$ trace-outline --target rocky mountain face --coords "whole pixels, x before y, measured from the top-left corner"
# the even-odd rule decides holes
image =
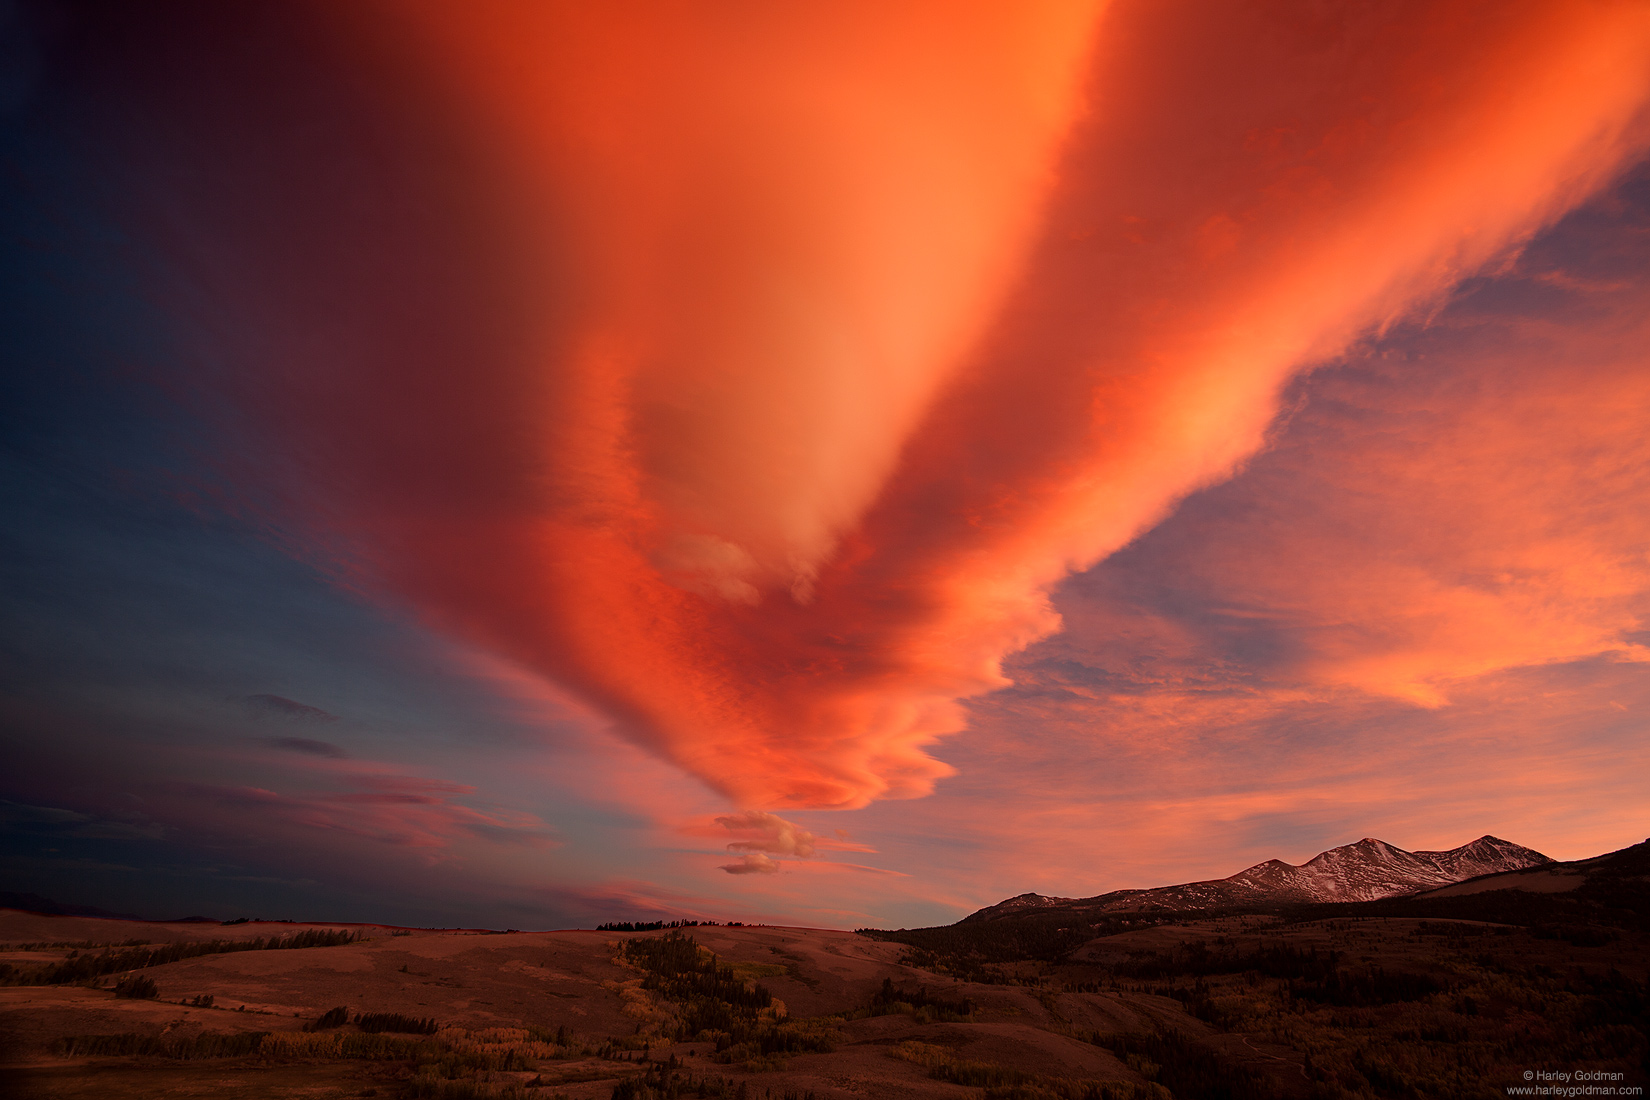
[[[1326,851],[1299,866],[1273,859],[1253,866],[1227,878],[1142,890],[1122,890],[1084,899],[1047,897],[1030,892],[971,914],[964,921],[991,920],[1041,909],[1072,908],[1103,911],[1164,910],[1177,912],[1265,904],[1369,901],[1443,887],[1483,875],[1519,870],[1553,862],[1548,856],[1508,841],[1488,835],[1449,851],[1409,852],[1371,837]]]

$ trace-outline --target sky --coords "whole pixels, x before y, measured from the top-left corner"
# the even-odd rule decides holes
[[[14,2],[0,3],[0,873],[5,889],[122,912],[534,928],[681,917],[848,927],[938,925],[1025,890],[1068,897],[1209,878],[1373,836],[1412,850],[1443,850],[1491,833],[1566,860],[1640,842],[1650,817],[1650,10],[1634,0],[1257,4],[1238,0],[738,4],[368,0],[356,5]]]

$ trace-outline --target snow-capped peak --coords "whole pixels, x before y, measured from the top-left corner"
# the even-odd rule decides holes
[[[1108,911],[1147,909],[1194,910],[1261,904],[1369,901],[1441,887],[1482,875],[1520,869],[1553,861],[1548,856],[1505,840],[1488,835],[1447,851],[1407,851],[1373,837],[1326,850],[1298,866],[1274,859],[1257,864],[1226,878],[1144,890],[1122,890],[1081,901],[1026,893],[975,913],[964,920],[986,920],[1029,909],[1071,905]]]

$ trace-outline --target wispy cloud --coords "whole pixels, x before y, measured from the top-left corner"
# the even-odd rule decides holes
[[[291,752],[334,759],[346,759],[349,754],[341,747],[332,743],[308,738],[293,737],[265,738],[265,743],[277,748]]]
[[[227,808],[271,813],[291,823],[315,829],[335,830],[401,847],[430,850],[446,849],[457,837],[472,837],[495,843],[541,847],[558,843],[552,829],[539,818],[517,811],[482,811],[455,800],[457,796],[474,794],[474,787],[421,777],[362,773],[340,777],[347,789],[290,795],[259,787],[193,786],[191,792]]]
[[[85,813],[58,807],[39,806],[0,800],[0,828],[77,838],[131,841],[154,841],[163,839],[171,830],[166,826],[148,819],[141,814],[127,814],[124,818]]]
[[[247,709],[256,715],[300,722],[323,723],[337,721],[337,716],[317,707],[304,704],[275,694],[254,694],[244,697],[242,703]]]

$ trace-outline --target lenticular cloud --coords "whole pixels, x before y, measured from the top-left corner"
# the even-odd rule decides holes
[[[1262,443],[1281,383],[1495,260],[1597,187],[1641,148],[1650,66],[1650,10],[1637,3],[1403,3],[1322,11],[1234,2],[807,4],[722,10],[702,5],[386,4],[431,87],[472,127],[544,296],[499,348],[478,350],[439,385],[411,388],[386,367],[378,382],[398,396],[362,420],[295,415],[328,462],[323,523],[361,547],[377,586],[439,624],[583,694],[632,737],[747,808],[844,807],[924,794],[949,770],[926,750],[964,725],[959,701],[1003,684],[1001,658],[1058,628],[1048,589],[1127,542],[1192,490],[1224,476]],[[471,426],[466,447],[408,428],[448,413]],[[762,873],[765,848],[728,870]]]

